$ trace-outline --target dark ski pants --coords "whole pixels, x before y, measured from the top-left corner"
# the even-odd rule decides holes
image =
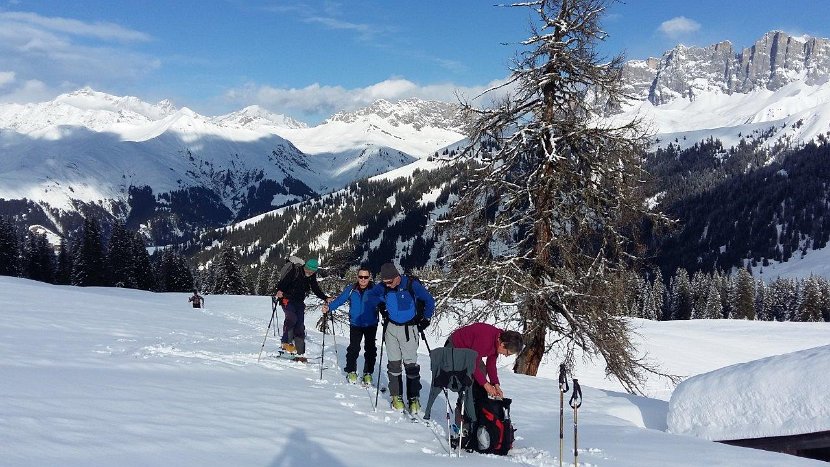
[[[345,373],[356,372],[357,366],[357,358],[360,350],[361,340],[364,340],[364,358],[363,373],[373,373],[377,354],[376,337],[378,326],[361,327],[350,325],[350,342],[346,354],[346,365],[344,369]]]
[[[285,317],[283,327],[283,334],[281,340],[284,343],[294,343],[297,354],[302,355],[305,353],[305,331],[304,316],[305,306],[304,302],[296,301],[289,301],[282,306]]]

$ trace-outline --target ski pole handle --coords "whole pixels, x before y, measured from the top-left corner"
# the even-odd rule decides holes
[[[573,392],[571,397],[569,401],[569,405],[573,408],[576,409],[580,407],[582,403],[582,393],[581,388],[576,377],[573,380]]]
[[[569,390],[567,379],[567,371],[564,363],[560,365],[559,378],[559,388],[561,393],[567,393]]]

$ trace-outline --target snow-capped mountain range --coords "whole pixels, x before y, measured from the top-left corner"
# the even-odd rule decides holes
[[[0,212],[29,225],[37,223],[60,235],[71,225],[66,216],[90,205],[112,216],[126,218],[133,228],[155,229],[153,218],[166,217],[163,229],[183,231],[194,228],[220,226],[341,188],[355,180],[374,176],[427,157],[463,139],[464,125],[456,104],[409,99],[396,102],[380,101],[353,112],[340,112],[314,127],[254,106],[222,116],[204,116],[165,100],[153,105],[134,97],[117,97],[86,88],[37,105],[0,104]],[[795,37],[776,31],[765,34],[753,46],[738,50],[728,40],[706,47],[678,46],[659,57],[627,62],[623,76],[628,93],[636,99],[623,105],[611,119],[643,118],[655,136],[656,147],[672,143],[684,147],[711,136],[722,140],[727,148],[743,139],[764,137],[769,147],[781,143],[796,144],[827,135],[830,130],[830,39]],[[183,209],[198,211],[196,217],[182,224]],[[166,236],[147,235],[159,242]]]
[[[65,228],[56,218],[85,204],[97,204],[114,216],[128,216],[134,211],[132,190],[149,187],[157,203],[166,204],[166,212],[171,210],[169,193],[186,192],[191,204],[208,193],[207,209],[222,212],[211,219],[220,224],[338,189],[353,181],[383,173],[432,154],[436,150],[462,138],[454,105],[411,100],[396,104],[381,101],[372,106],[386,113],[378,116],[371,110],[340,114],[314,128],[254,106],[226,115],[207,118],[187,108],[176,108],[168,100],[153,105],[132,97],[116,97],[87,88],[60,96],[49,102],[25,105],[11,104],[0,105],[0,144],[4,154],[0,161],[0,199],[28,201],[27,209],[40,209],[54,221],[50,227],[61,233]],[[133,219],[134,226],[147,223],[148,219]]]
[[[767,139],[770,145],[780,142],[793,144],[811,140],[830,131],[830,40],[806,36],[794,37],[780,31],[771,31],[750,46],[739,51],[727,40],[707,47],[690,47],[679,45],[658,58],[631,61],[626,64],[623,73],[626,91],[635,99],[626,104],[616,118],[627,120],[635,116],[644,118],[663,146],[677,138],[680,145],[687,146],[710,136],[721,139],[726,146],[737,144],[742,136],[746,138],[772,128],[774,133]]]

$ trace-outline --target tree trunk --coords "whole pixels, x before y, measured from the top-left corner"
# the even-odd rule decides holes
[[[541,360],[544,355],[546,331],[546,327],[540,324],[542,321],[543,311],[536,308],[542,305],[533,300],[533,303],[529,305],[534,308],[527,313],[528,318],[525,322],[524,349],[519,355],[514,365],[513,372],[534,376],[537,374]]]

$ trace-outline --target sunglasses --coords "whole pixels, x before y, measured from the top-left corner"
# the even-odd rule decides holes
[[[393,283],[394,279],[386,279],[388,280],[383,280],[383,283],[389,285]]]
[[[362,275],[360,275],[359,274],[358,279],[368,279],[371,277],[367,275],[366,276]]]

